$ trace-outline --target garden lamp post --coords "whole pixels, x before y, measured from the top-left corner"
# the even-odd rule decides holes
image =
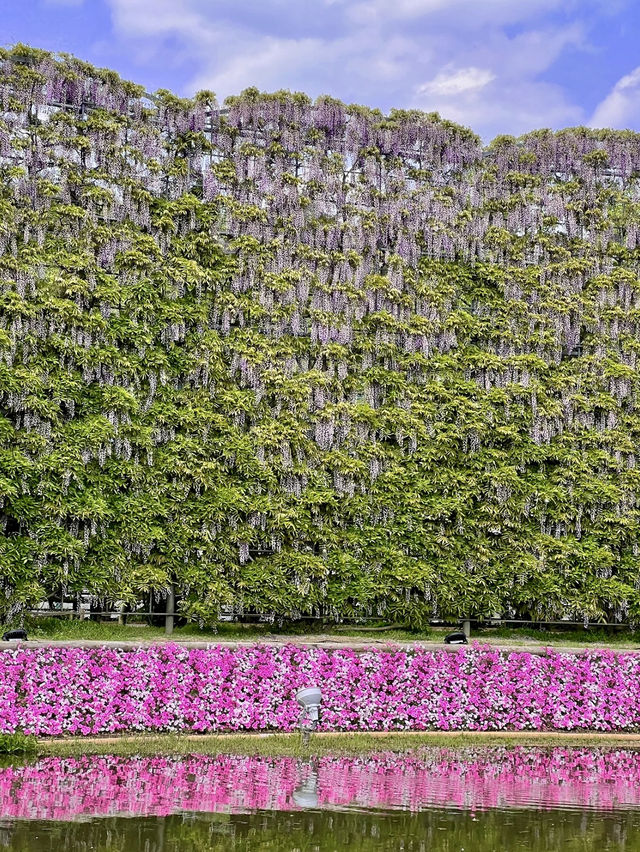
[[[319,712],[322,699],[322,693],[319,687],[309,687],[298,691],[295,696],[298,703],[301,709],[299,719],[299,723],[303,744],[307,745],[312,731],[316,730],[319,720]]]

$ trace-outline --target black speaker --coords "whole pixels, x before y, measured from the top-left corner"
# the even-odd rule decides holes
[[[464,632],[460,631],[456,631],[449,634],[445,637],[444,642],[447,644],[468,644],[467,637]]]
[[[6,631],[2,636],[2,641],[22,640],[27,641],[27,634],[25,630],[21,629]]]

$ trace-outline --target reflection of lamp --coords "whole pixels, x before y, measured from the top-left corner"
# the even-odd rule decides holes
[[[319,713],[322,696],[321,691],[319,687],[309,687],[298,691],[295,696],[297,701],[301,708],[299,722],[303,743],[308,744],[310,735],[312,731],[316,730],[319,720]]]
[[[317,790],[318,778],[317,766],[314,761],[308,764],[309,770],[309,774],[305,782],[303,783],[293,792],[292,797],[295,804],[302,808],[317,808],[319,799]]]

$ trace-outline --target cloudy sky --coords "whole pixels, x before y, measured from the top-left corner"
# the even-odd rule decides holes
[[[214,89],[220,99],[254,85],[264,90],[287,89],[304,91],[314,97],[323,93],[386,110],[395,107],[437,110],[443,116],[471,127],[487,141],[499,133],[518,134],[539,127],[559,127],[583,124],[640,130],[640,0],[1,0],[3,41],[7,46],[19,41],[40,47],[71,52],[95,64],[116,69],[122,76],[144,84],[150,92],[162,86],[187,96],[202,88]]]

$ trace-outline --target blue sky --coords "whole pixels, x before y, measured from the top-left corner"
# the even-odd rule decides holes
[[[252,84],[269,91],[281,88],[305,91],[313,97],[326,92],[343,100],[382,108],[398,107],[440,111],[443,116],[471,127],[487,141],[499,133],[521,133],[539,127],[559,127],[585,124],[640,130],[640,0],[234,0],[1,0],[3,42],[7,45],[20,41],[43,48],[68,51],[98,65],[114,68],[123,76],[144,84],[151,91],[163,87],[187,96],[202,88],[213,89],[221,99]]]

